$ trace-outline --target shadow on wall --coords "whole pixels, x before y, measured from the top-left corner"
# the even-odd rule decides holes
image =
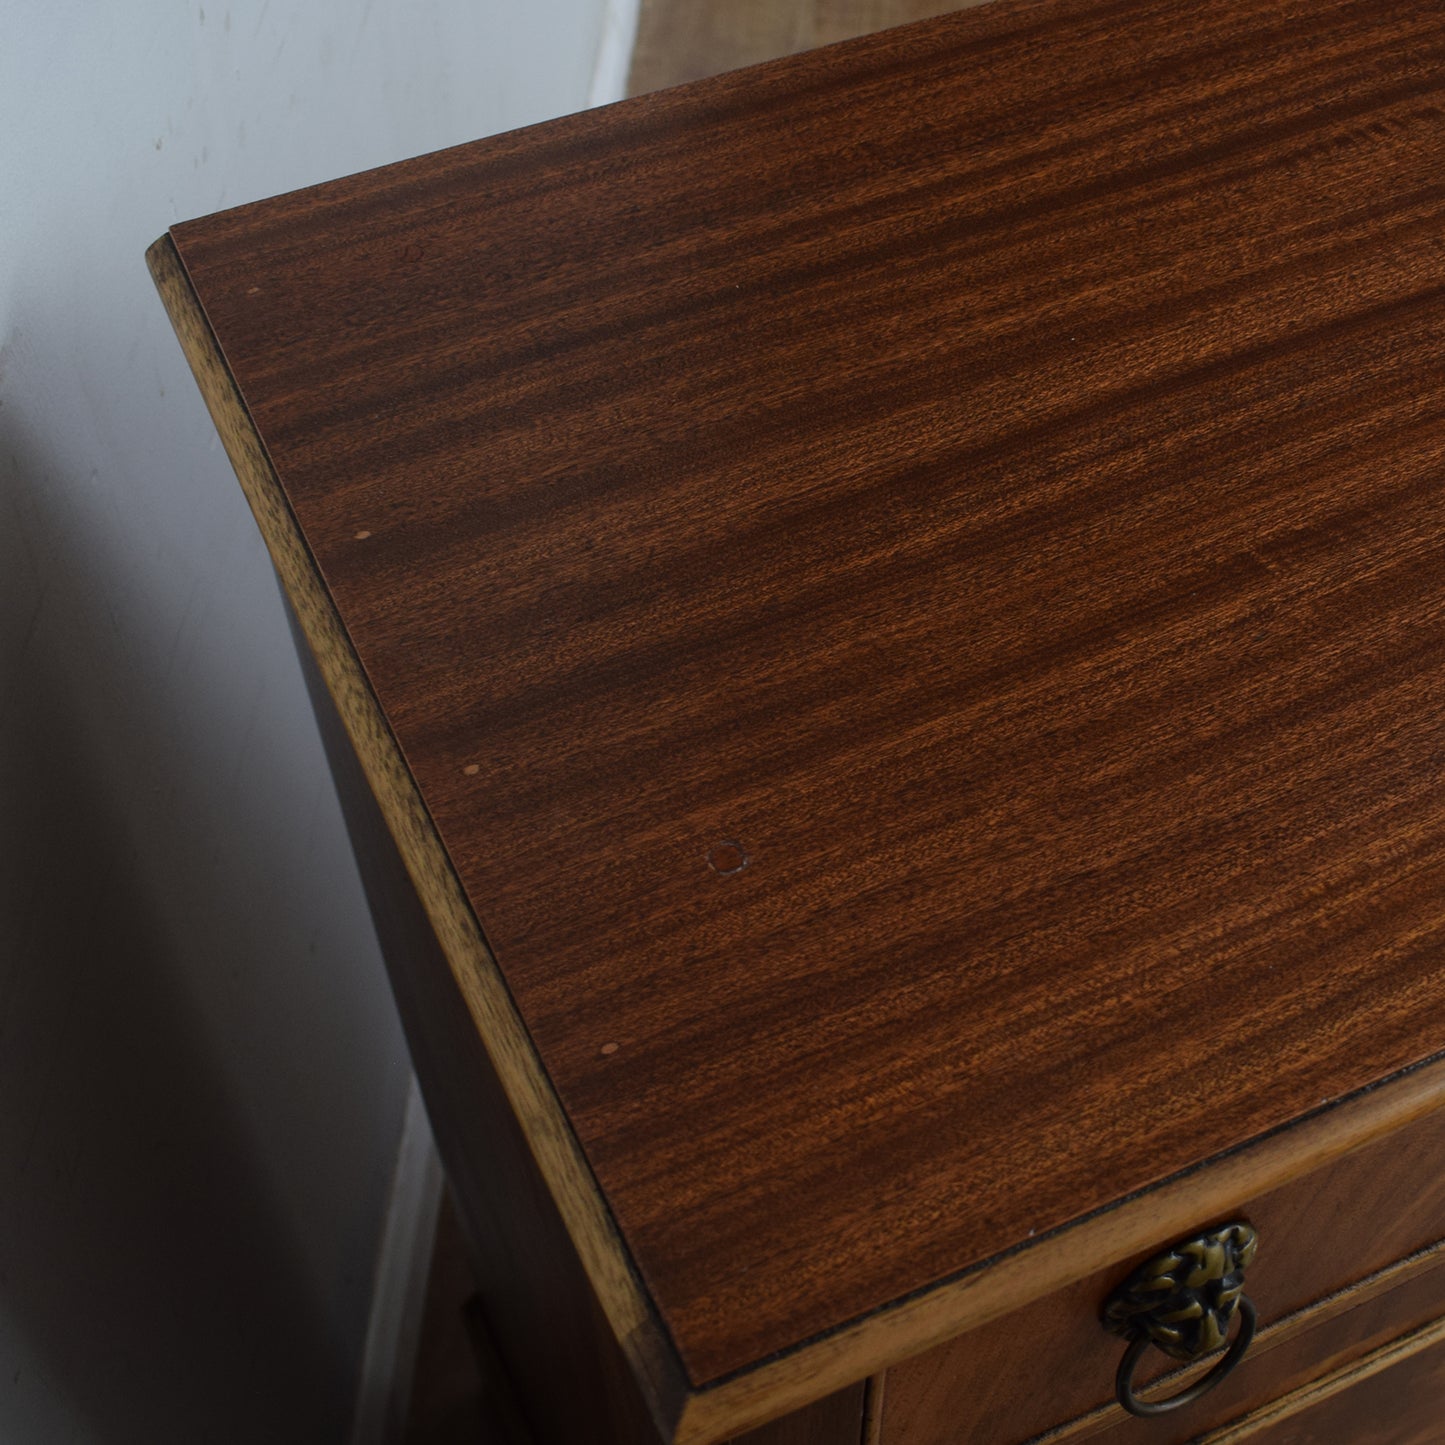
[[[0,676],[0,938],[0,1355],[8,1364],[6,1419],[23,1423],[28,1398],[47,1429],[17,1440],[174,1441],[340,1440],[348,1423],[355,1368],[354,1341],[338,1339],[298,1258],[232,1092],[208,1052],[183,980],[187,960],[179,955],[136,819],[175,809],[162,823],[195,838],[215,821],[184,816],[187,792],[156,775],[152,792],[123,780],[148,776],[131,753],[168,733],[164,717],[126,668],[107,557],[78,538],[48,464],[7,411],[0,411],[0,471],[6,515],[0,525],[0,597],[8,659]],[[74,1413],[71,1433],[51,1436],[57,1397]]]

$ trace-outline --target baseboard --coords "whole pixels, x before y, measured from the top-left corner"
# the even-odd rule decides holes
[[[443,1176],[421,1097],[414,1078],[410,1084],[374,1278],[373,1293],[349,1445],[397,1445],[402,1436],[425,1303]]]
[[[632,56],[639,22],[640,0],[605,0],[601,35],[588,96],[588,106],[597,106],[620,100],[626,96]]]

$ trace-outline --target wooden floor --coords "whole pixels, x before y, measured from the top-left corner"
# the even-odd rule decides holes
[[[963,7],[938,0],[642,0],[628,93],[637,95]],[[468,1327],[467,1304],[473,1291],[456,1216],[446,1204],[439,1223],[403,1445],[518,1445],[506,1420],[506,1404],[486,1396],[477,1359],[487,1348]]]
[[[630,94],[637,95],[964,7],[946,0],[643,0],[629,83]]]

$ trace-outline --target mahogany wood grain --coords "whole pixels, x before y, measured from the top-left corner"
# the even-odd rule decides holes
[[[1102,1304],[1115,1285],[1171,1238],[1160,1238],[1155,1249],[1126,1258],[1062,1290],[887,1372],[883,1439],[914,1445],[955,1445],[965,1417],[978,1440],[1013,1445],[1112,1400],[1113,1378],[1124,1345],[1098,1324]],[[1445,1237],[1445,1113],[1436,1113],[1265,1196],[1242,1200],[1218,1217],[1245,1217],[1259,1230],[1260,1251],[1245,1286],[1259,1313],[1260,1339],[1250,1356],[1261,1356],[1273,1323]],[[1121,1421],[1122,1442],[1131,1427],[1142,1443],[1168,1437],[1155,1422]],[[1445,1286],[1437,1280],[1427,1287],[1428,1307],[1410,1325],[1445,1308]],[[1217,1391],[1186,1415],[1196,1421],[1214,1413],[1234,1391]],[[1165,1356],[1148,1356],[1138,1378],[1145,1381],[1171,1366]],[[1271,1380],[1273,1366],[1236,1374]],[[1381,1306],[1385,1320],[1396,1319],[1389,1306]]]
[[[465,1010],[454,996],[455,983],[293,614],[298,652],[360,869],[407,1038],[452,1186],[463,1203],[462,1216],[481,1293],[484,1333],[507,1376],[496,1388],[518,1401],[524,1423],[506,1437],[517,1445],[654,1445],[661,1437],[636,1380],[591,1291],[584,1270]],[[730,1445],[860,1445],[865,1385],[860,1382],[735,1439]]]
[[[639,1386],[590,1288],[584,1269],[455,987],[455,982],[293,614],[297,649],[346,819],[417,1074],[461,1210],[480,1290],[483,1335],[506,1375],[492,1387],[505,1398],[497,1418],[521,1411],[505,1438],[516,1445],[655,1445],[662,1438]],[[861,1445],[865,1385],[862,1381],[735,1439],[730,1445]]]
[[[1207,1201],[1240,1159],[1278,1185],[1302,1149],[1344,1149],[1359,1092],[1442,1049],[1445,813],[1437,727],[1445,692],[1445,601],[1433,568],[1441,531],[1445,16],[1434,6],[1215,0],[1187,12],[1157,0],[1000,3],[184,224],[172,233],[246,423],[227,440],[264,473],[277,530],[354,658],[327,681],[375,697],[379,721],[358,744],[439,932],[455,982],[498,1068],[612,1325],[677,1431],[713,1439],[1002,1311],[1004,1281],[1039,1294],[1148,1243],[1144,1210],[1197,1171]],[[1428,1073],[1401,1077],[1381,1112],[1420,1109]],[[665,1362],[673,1348],[687,1379],[680,1405]]]
[[[457,1193],[481,1294],[482,1332],[506,1375],[496,1386],[523,1416],[506,1437],[517,1445],[655,1445],[661,1438],[642,1392],[588,1284],[585,1272],[468,1015],[455,993],[455,982],[295,618],[289,611],[303,672],[348,827],[411,1053],[453,1189]],[[861,1381],[738,1437],[729,1445],[861,1445],[866,1382]]]

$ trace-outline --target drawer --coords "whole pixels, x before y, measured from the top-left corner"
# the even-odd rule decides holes
[[[1049,1442],[1089,1438],[1101,1445],[1158,1445],[1186,1439],[1257,1407],[1445,1312],[1445,1223],[1445,1173],[1434,1163],[1445,1156],[1445,1112],[1424,1118],[1230,1212],[1256,1226],[1259,1251],[1247,1274],[1246,1291],[1258,1309],[1259,1327],[1250,1353],[1229,1379],[1193,1405],[1149,1421],[1128,1416],[1113,1402],[1113,1377],[1125,1346],[1098,1323],[1103,1300],[1143,1258],[1131,1258],[887,1371],[878,1436],[880,1445],[1014,1445],[1045,1435]],[[1141,1383],[1180,1367],[1151,1349],[1138,1371]],[[1170,1383],[1176,1389],[1188,1381],[1187,1370]],[[1201,1229],[1222,1220],[1200,1219]]]
[[[1115,1406],[1106,1406],[1035,1438],[1050,1445],[1089,1441],[1091,1445],[1166,1445],[1185,1440],[1219,1445],[1252,1437],[1264,1419],[1312,1394],[1323,1383],[1348,1379],[1377,1352],[1394,1350],[1398,1341],[1439,1323],[1445,1311],[1445,1244],[1400,1261],[1357,1284],[1261,1328],[1246,1358],[1222,1385],[1192,1405],[1162,1417],[1141,1419],[1126,1415]],[[1212,1359],[1187,1369],[1170,1371],[1160,1394],[1174,1393],[1213,1367]]]
[[[1385,1350],[1367,1357],[1353,1370],[1344,1372],[1250,1420],[1243,1430],[1228,1430],[1205,1436],[1199,1445],[1272,1445],[1437,1445],[1445,1433],[1445,1339],[1438,1339],[1426,1349],[1402,1351],[1393,1360]]]

